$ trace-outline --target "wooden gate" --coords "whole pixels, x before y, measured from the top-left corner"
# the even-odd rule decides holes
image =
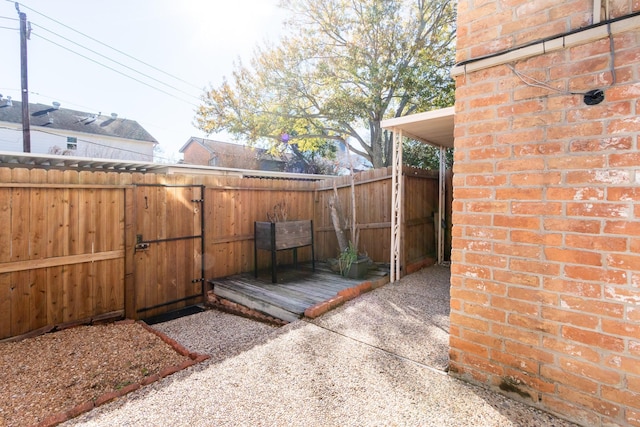
[[[141,184],[134,187],[135,220],[134,285],[135,293],[135,318],[147,318],[201,302],[204,288],[203,253],[203,224],[204,190],[203,186],[189,185],[180,186],[148,185]]]

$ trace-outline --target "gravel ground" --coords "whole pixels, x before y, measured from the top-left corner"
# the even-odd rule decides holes
[[[434,368],[442,368],[446,355],[440,331],[447,329],[446,310],[426,303],[422,299],[447,300],[447,287],[408,285],[415,279],[418,284],[430,281],[432,276],[448,281],[446,269],[437,267],[408,276],[399,283],[376,290],[312,322],[300,321],[275,329],[231,316],[208,312],[170,322],[158,327],[189,349],[210,354],[222,350],[225,354],[180,372],[68,422],[65,426],[147,426],[174,425],[178,426],[295,425],[319,426],[406,425],[437,426],[571,426],[571,424],[502,396],[459,381]],[[423,318],[425,310],[433,310],[429,327],[415,329]],[[191,320],[204,322],[190,331]],[[207,316],[211,316],[220,325],[210,326]],[[254,332],[244,331],[255,326]]]
[[[356,340],[444,371],[448,367],[449,323],[450,298],[449,293],[450,268],[434,266],[404,277],[402,280],[385,286],[372,293],[368,293],[314,320],[313,323]]]

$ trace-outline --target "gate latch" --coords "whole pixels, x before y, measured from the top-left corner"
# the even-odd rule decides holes
[[[136,240],[135,251],[141,250],[145,250],[149,248],[150,246],[150,244],[145,242],[143,242],[143,237],[141,234],[137,234],[139,235],[136,235]]]

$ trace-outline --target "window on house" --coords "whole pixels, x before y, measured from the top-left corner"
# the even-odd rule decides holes
[[[77,150],[77,138],[75,137],[67,137],[67,150]]]

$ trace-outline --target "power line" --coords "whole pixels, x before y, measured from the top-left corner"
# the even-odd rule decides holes
[[[80,44],[40,25],[32,23],[33,26],[40,28],[60,38],[84,49],[103,58],[115,63],[123,67],[154,81],[177,91],[192,98],[200,100],[199,97],[195,96],[167,83],[157,79],[122,63],[87,47]]]
[[[152,85],[139,79],[124,73],[121,71],[109,66],[99,62],[87,56],[73,50],[69,48],[44,37],[38,34],[33,33],[31,34],[61,48],[77,55],[94,63],[117,73],[128,78],[133,80],[150,88],[154,89],[167,95],[183,102],[194,107],[198,108],[198,105],[194,104],[193,103]]]
[[[122,51],[107,44],[99,40],[77,30],[55,19],[41,13],[21,3],[17,3],[23,7],[60,25],[91,40],[97,43],[115,51],[129,58],[146,66],[164,74],[174,79],[184,83],[198,90],[202,90],[202,88],[198,87],[187,81],[181,78],[171,74],[163,70],[158,68]]]

